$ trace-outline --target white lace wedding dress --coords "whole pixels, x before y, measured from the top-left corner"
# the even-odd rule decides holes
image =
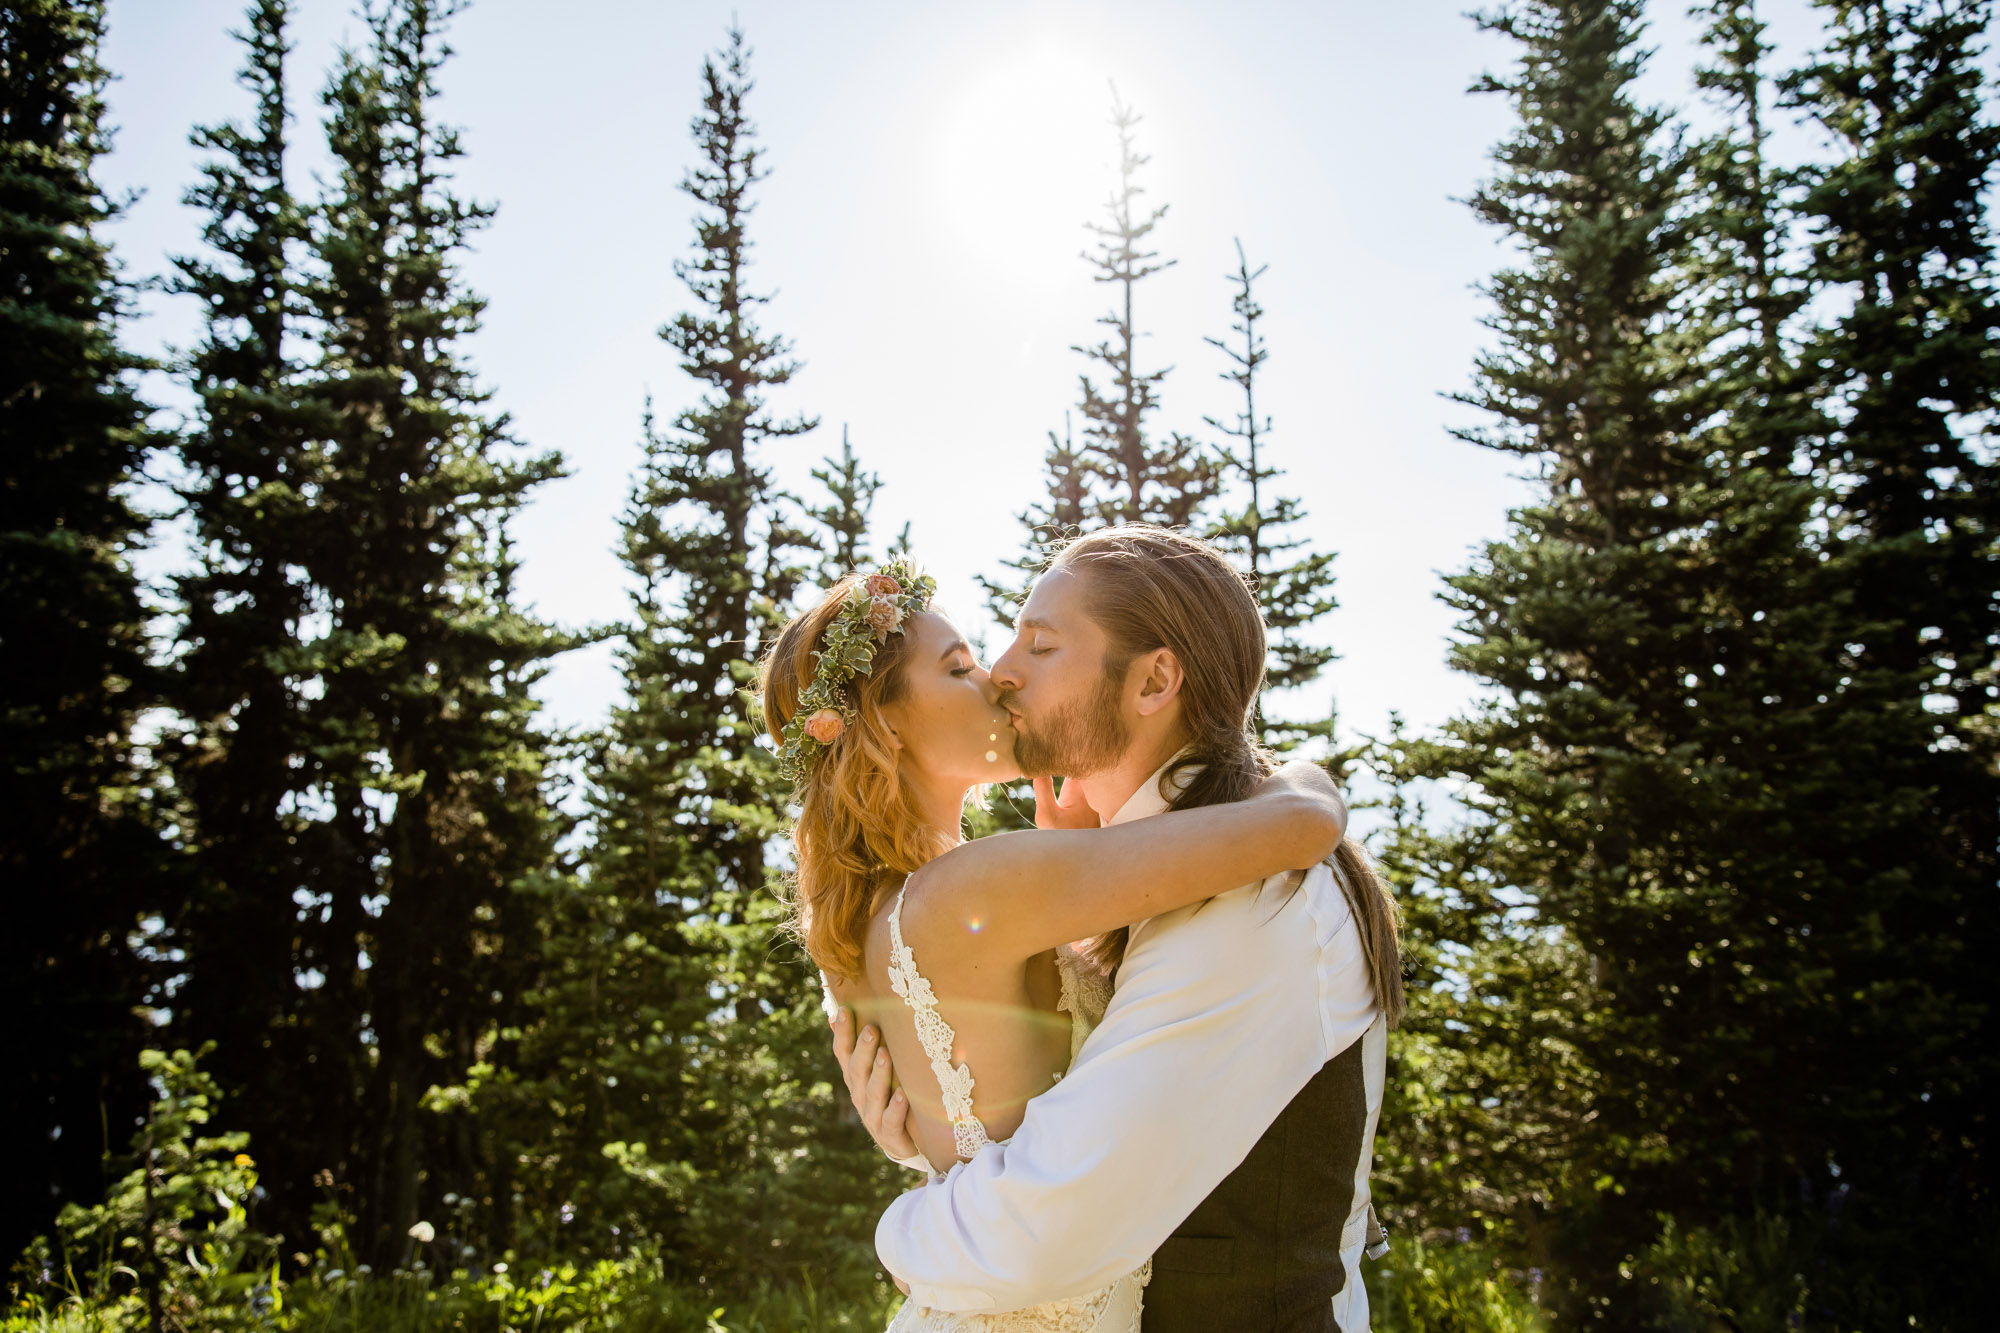
[[[1100,1289],[1075,1297],[1013,1311],[970,1314],[935,1310],[907,1301],[890,1324],[888,1333],[1140,1333],[1143,1289],[1152,1275],[1150,1263]],[[950,1062],[956,1035],[937,1010],[937,998],[903,939],[900,921],[904,895],[900,890],[889,919],[892,952],[889,964],[891,987],[913,1012],[917,1033],[943,1094],[943,1109],[952,1126],[957,1156],[967,1160],[992,1143],[973,1109],[973,1077],[968,1065]],[[1057,1008],[1071,1016],[1071,1060],[1103,1015],[1111,994],[1111,982],[1066,946],[1055,953],[1062,989]]]

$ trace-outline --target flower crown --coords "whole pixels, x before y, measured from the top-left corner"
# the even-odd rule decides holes
[[[815,653],[814,679],[801,691],[795,713],[783,729],[779,753],[780,771],[796,785],[803,785],[817,757],[844,733],[857,716],[843,686],[858,674],[871,674],[876,649],[892,634],[902,634],[907,616],[926,609],[935,591],[935,579],[919,573],[911,559],[901,556],[853,587],[824,632],[821,646]]]

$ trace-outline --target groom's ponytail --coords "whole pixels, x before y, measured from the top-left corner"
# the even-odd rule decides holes
[[[1398,1026],[1405,1005],[1397,914],[1394,902],[1365,850],[1355,839],[1345,837],[1328,863],[1347,900],[1359,935],[1363,955],[1379,1006],[1390,1028]]]

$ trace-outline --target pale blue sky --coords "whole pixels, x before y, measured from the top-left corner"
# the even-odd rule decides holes
[[[1434,594],[1527,493],[1510,462],[1447,435],[1472,415],[1439,396],[1467,385],[1485,304],[1473,289],[1505,256],[1460,202],[1486,173],[1485,152],[1509,127],[1505,103],[1464,89],[1510,53],[1448,3],[1101,2],[960,4],[480,0],[455,23],[441,115],[465,130],[459,189],[501,209],[464,268],[491,308],[469,351],[523,441],[564,452],[574,475],[543,488],[518,524],[524,597],[562,624],[612,619],[625,609],[613,544],[649,390],[664,421],[693,394],[653,331],[687,303],[670,267],[691,239],[688,201],[674,189],[691,157],[700,63],[737,13],[755,50],[752,107],[772,171],[753,221],[758,286],[776,292],[767,325],[793,339],[805,368],[775,406],[820,415],[821,430],[770,452],[781,480],[799,490],[846,426],[865,463],[885,478],[875,517],[885,536],[910,521],[914,551],[939,575],[944,605],[973,633],[989,628],[972,577],[1020,550],[1018,514],[1036,495],[1046,434],[1076,402],[1077,355],[1107,297],[1078,257],[1114,169],[1108,81],[1141,111],[1151,197],[1170,206],[1157,247],[1179,263],[1139,289],[1148,363],[1172,365],[1157,429],[1205,432],[1200,419],[1237,410],[1221,355],[1201,340],[1227,332],[1234,237],[1269,271],[1260,286],[1271,358],[1259,394],[1276,421],[1270,455],[1311,515],[1306,531],[1338,558],[1340,607],[1324,630],[1345,656],[1281,713],[1321,715],[1336,700],[1347,732],[1379,732],[1392,709],[1428,728],[1463,707],[1473,691],[1443,663],[1451,618]],[[129,274],[144,277],[197,246],[199,216],[178,203],[199,159],[185,141],[190,125],[241,115],[236,0],[112,0],[107,61],[116,147],[102,169],[107,186],[145,192],[111,234]],[[292,75],[302,189],[317,157],[318,94],[336,44],[363,32],[344,0],[301,0]],[[559,721],[594,722],[618,693],[606,645],[567,657],[540,689]],[[1656,7],[1651,95],[1687,105],[1689,21],[1675,3]],[[153,294],[127,336],[142,351],[189,343],[196,327],[190,301]],[[1768,6],[1792,50],[1814,30],[1803,0]],[[145,565],[154,572],[176,559],[170,540]]]

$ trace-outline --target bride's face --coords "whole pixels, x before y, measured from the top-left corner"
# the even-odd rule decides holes
[[[995,703],[997,692],[966,641],[949,619],[931,610],[911,616],[903,631],[910,637],[902,674],[903,690],[895,703],[882,705],[882,713],[902,743],[904,759],[919,775],[938,783],[970,785],[1012,780],[1021,776],[1014,752],[1015,737],[1005,713]]]

